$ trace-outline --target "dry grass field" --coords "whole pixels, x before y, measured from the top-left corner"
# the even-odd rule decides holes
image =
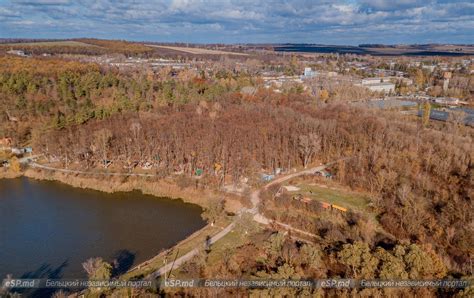
[[[20,46],[39,46],[37,47],[44,46],[49,46],[47,47],[54,46],[70,46],[81,47],[79,46],[86,47],[92,47],[96,45],[94,45],[85,43],[77,41],[51,41],[47,42],[37,42],[17,43],[12,43],[2,44],[5,46],[13,46],[11,47]]]
[[[235,52],[223,51],[218,50],[214,50],[199,48],[180,47],[174,46],[167,46],[155,45],[147,44],[146,46],[165,49],[183,52],[191,54],[202,55],[231,55],[248,56],[248,54]]]

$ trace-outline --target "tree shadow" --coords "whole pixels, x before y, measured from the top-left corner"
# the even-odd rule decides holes
[[[45,278],[54,279],[58,279],[62,278],[62,273],[64,269],[64,268],[68,266],[68,260],[65,260],[63,263],[56,268],[54,268],[49,264],[42,264],[39,268],[34,271],[27,272],[23,274],[22,274],[20,278],[25,279],[40,279]]]
[[[42,264],[40,267],[33,271],[26,272],[19,277],[22,279],[61,279],[63,276],[63,271],[69,264],[67,259],[62,264],[57,267],[53,267],[51,264]],[[18,293],[23,296],[32,297],[51,297],[58,289],[52,288],[39,288],[35,289],[27,288],[13,288],[12,292]]]
[[[122,274],[126,273],[129,269],[131,269],[136,257],[136,254],[126,249],[122,249],[124,250],[120,250],[114,254],[113,259],[112,266],[113,264],[112,276],[115,277]]]

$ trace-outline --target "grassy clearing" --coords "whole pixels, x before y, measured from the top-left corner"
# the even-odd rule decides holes
[[[327,202],[331,204],[335,204],[344,207],[361,211],[366,211],[368,206],[370,202],[369,198],[361,194],[337,189],[333,189],[317,185],[305,184],[301,184],[297,186],[302,189],[294,194],[299,193],[303,195],[319,201]]]
[[[360,193],[342,189],[338,189],[325,185],[308,184],[302,183],[297,186],[301,188],[301,190],[293,193],[295,194],[299,193],[312,199],[338,205],[349,209],[350,210],[360,212],[368,216],[369,220],[373,223],[377,230],[386,233],[378,221],[374,212],[370,207],[371,200],[367,195]],[[328,212],[320,214],[320,216],[332,216]]]

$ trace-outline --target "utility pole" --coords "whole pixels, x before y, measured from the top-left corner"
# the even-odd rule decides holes
[[[171,274],[176,260],[178,256],[179,250],[179,248],[177,251],[171,267],[167,278],[169,278],[169,277]]]

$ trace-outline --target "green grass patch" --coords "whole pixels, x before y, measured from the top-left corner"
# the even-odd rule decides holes
[[[349,192],[342,190],[334,189],[313,185],[302,184],[297,186],[301,188],[300,192],[294,192],[294,194],[298,194],[298,193],[313,199],[337,205],[351,209],[362,211],[366,211],[369,203],[370,203],[370,199],[365,195],[353,192]]]

